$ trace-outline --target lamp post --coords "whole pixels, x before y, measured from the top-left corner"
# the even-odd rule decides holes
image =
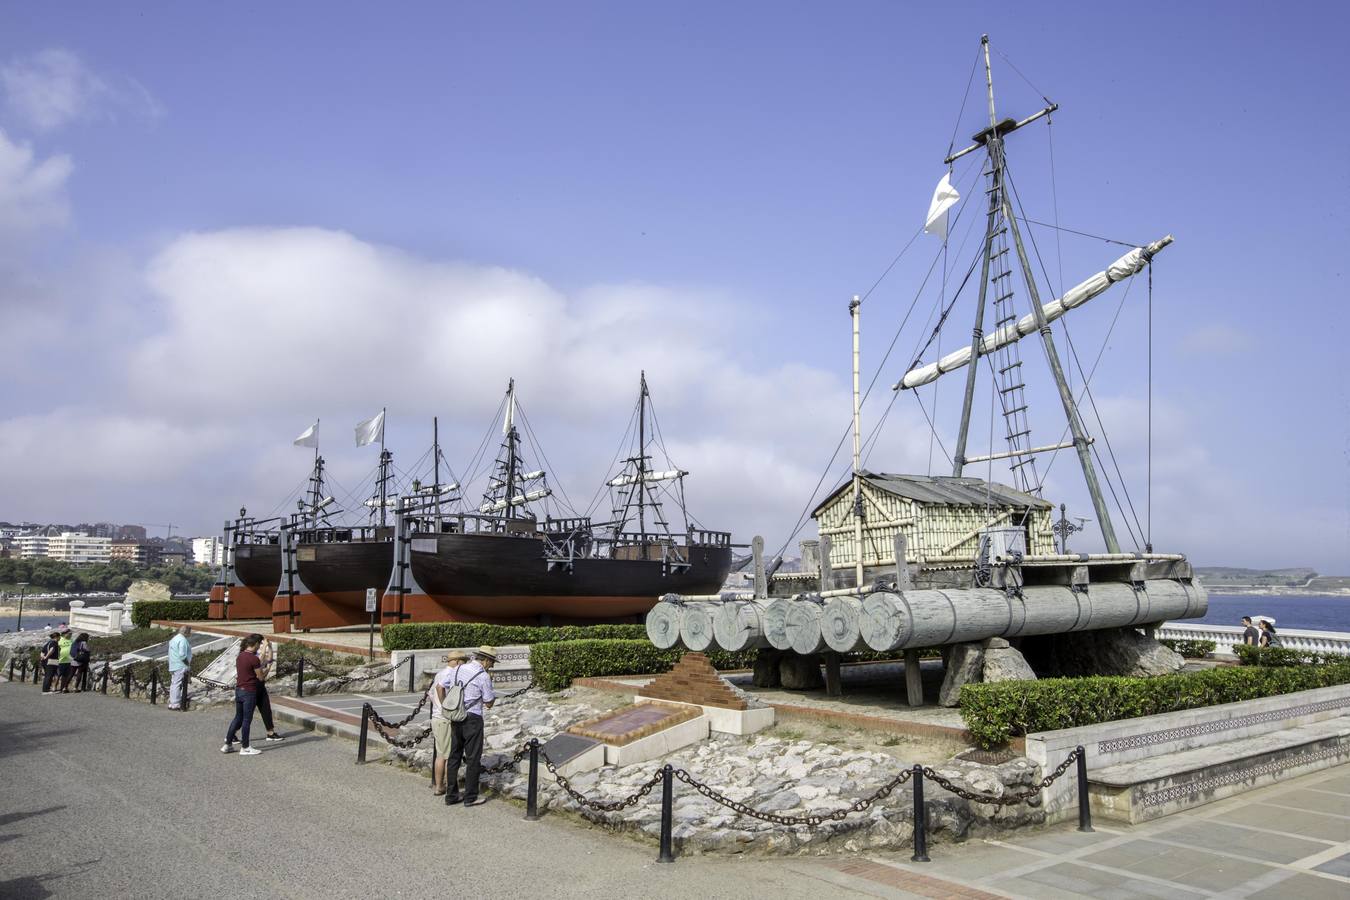
[[[16,582],[20,589],[18,613],[18,619],[16,623],[16,632],[22,630],[22,621],[24,597],[26,592],[26,587],[30,584],[27,582]]]

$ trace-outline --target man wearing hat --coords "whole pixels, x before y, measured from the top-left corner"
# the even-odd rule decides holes
[[[451,723],[451,748],[446,767],[446,805],[462,802],[458,790],[458,776],[461,760],[465,766],[465,785],[462,800],[464,805],[470,807],[480,805],[484,802],[478,795],[483,744],[484,710],[492,706],[495,696],[489,672],[497,660],[496,647],[483,646],[474,652],[473,660],[460,665],[455,671],[449,683],[463,685],[462,701],[467,715],[463,721]]]
[[[459,650],[453,650],[443,658],[447,665],[435,674],[429,689],[429,699],[431,703],[431,722],[435,748],[436,760],[433,770],[433,787],[436,797],[446,794],[445,781],[446,761],[450,753],[451,743],[451,723],[444,715],[443,704],[446,690],[453,681],[454,674],[458,668],[469,660],[469,653]]]

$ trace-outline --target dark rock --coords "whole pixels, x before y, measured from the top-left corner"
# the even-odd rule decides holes
[[[766,688],[772,688],[781,686],[780,667],[781,652],[769,650],[760,650],[756,658],[753,669],[752,683],[755,687]]]
[[[820,669],[820,661],[816,655],[804,656],[794,654],[786,654],[779,660],[779,672],[781,687],[791,690],[811,690],[823,687],[824,681]]]
[[[1132,628],[1123,628],[1041,636],[1025,639],[1022,644],[1022,653],[1037,675],[1043,677],[1107,675],[1148,676],[1178,672],[1184,665],[1183,657]]]

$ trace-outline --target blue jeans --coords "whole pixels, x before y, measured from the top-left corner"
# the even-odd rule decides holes
[[[232,744],[242,724],[242,746],[247,749],[250,745],[250,727],[257,701],[257,692],[235,689],[235,714],[227,733],[226,744]]]

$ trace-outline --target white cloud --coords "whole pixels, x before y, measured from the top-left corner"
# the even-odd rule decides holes
[[[120,115],[127,114],[144,119],[155,119],[163,114],[162,107],[146,88],[133,78],[123,75],[101,75],[89,69],[76,53],[53,47],[28,56],[14,58],[0,67],[0,87],[4,93],[7,106],[12,113],[39,131],[50,131],[76,121],[89,120],[116,120]]]
[[[65,186],[74,167],[67,155],[55,155],[39,160],[30,145],[11,141],[4,132],[0,130],[0,234],[11,236],[66,224],[69,218],[69,205]]]

